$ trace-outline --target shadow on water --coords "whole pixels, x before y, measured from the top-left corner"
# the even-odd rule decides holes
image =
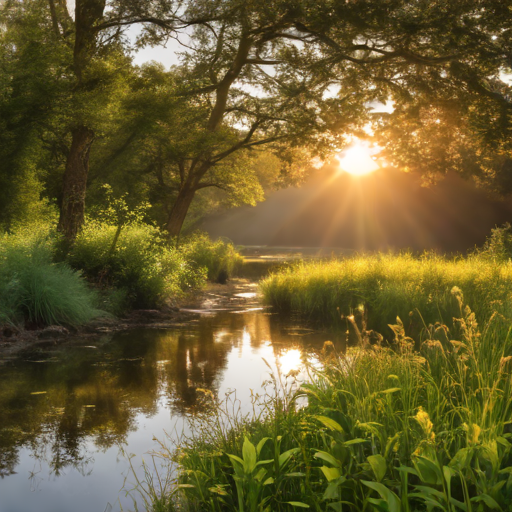
[[[285,373],[297,366],[304,357],[314,357],[329,337],[326,333],[316,332],[272,315],[251,303],[252,291],[238,298],[247,302],[245,308],[196,315],[191,321],[171,329],[141,329],[118,333],[43,351],[33,351],[0,367],[0,512],[56,512],[73,510],[77,512],[102,512],[107,502],[114,503],[120,499],[125,510],[130,508],[130,500],[124,501],[119,491],[128,473],[128,461],[120,455],[120,445],[139,457],[157,447],[153,437],[162,438],[165,431],[183,428],[183,418],[202,410],[201,389],[211,390],[214,395],[221,397],[234,388],[244,408],[249,406],[250,389],[259,390],[269,371],[262,358]]]

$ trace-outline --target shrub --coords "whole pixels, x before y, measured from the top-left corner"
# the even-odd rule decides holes
[[[209,280],[213,282],[225,283],[229,277],[233,276],[237,268],[244,260],[237,251],[232,243],[221,239],[213,241],[204,233],[197,233],[186,239],[180,248],[186,259],[199,268],[203,267],[207,269],[207,275]]]
[[[0,322],[16,324],[24,323],[36,326],[56,324],[76,326],[85,323],[93,318],[102,314],[96,307],[97,297],[78,273],[64,263],[52,263],[52,245],[49,239],[26,236],[21,232],[14,235],[0,235]]]
[[[477,255],[494,260],[502,262],[509,261],[512,257],[512,227],[509,222],[503,225],[503,226],[492,229],[490,235],[481,249],[477,251]]]
[[[189,264],[179,250],[167,247],[159,229],[153,226],[138,222],[129,223],[123,226],[121,230],[115,225],[90,220],[81,232],[68,256],[68,260],[74,268],[82,270],[87,278],[104,288],[116,288],[125,291],[126,307],[149,308],[161,306],[166,300],[176,297],[184,290],[201,285],[204,281],[204,271]]]

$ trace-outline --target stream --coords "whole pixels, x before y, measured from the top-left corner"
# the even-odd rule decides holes
[[[159,449],[159,440],[172,447],[179,433],[187,431],[187,418],[204,410],[204,389],[221,398],[235,389],[242,411],[250,411],[251,390],[261,393],[263,382],[269,378],[269,367],[285,376],[291,369],[299,369],[305,358],[314,359],[328,339],[340,344],[332,334],[315,331],[294,320],[280,317],[261,305],[255,281],[237,278],[228,287],[214,286],[204,294],[201,303],[187,308],[189,319],[173,326],[140,328],[81,339],[53,347],[25,351],[0,364],[0,512],[96,512],[144,509],[139,496],[131,491],[135,481],[127,454],[133,455],[131,462],[138,476],[142,478],[141,460],[151,460],[147,453]]]

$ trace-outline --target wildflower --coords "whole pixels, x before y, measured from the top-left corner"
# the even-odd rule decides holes
[[[474,423],[468,426],[465,422],[462,427],[467,433],[468,443],[471,444],[477,444],[481,432],[481,428],[476,424]]]
[[[428,441],[434,442],[435,438],[435,434],[433,431],[433,424],[427,412],[420,406],[416,415],[415,418],[418,422],[423,430]]]

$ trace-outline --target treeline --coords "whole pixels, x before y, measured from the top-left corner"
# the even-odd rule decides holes
[[[420,2],[367,0],[318,2],[286,0],[256,2],[204,0],[77,0],[73,9],[63,0],[6,0],[0,8],[0,222],[4,229],[56,212],[59,231],[72,243],[83,225],[87,210],[106,208],[102,185],[111,185],[117,198],[125,193],[129,210],[148,202],[147,218],[174,236],[179,234],[185,221],[190,223],[219,204],[253,203],[263,197],[263,189],[299,180],[314,156],[324,158],[343,147],[348,133],[358,134],[369,121],[374,124],[373,138],[385,148],[383,156],[400,167],[415,169],[430,177],[454,168],[501,192],[509,191],[511,94],[505,77],[510,68],[511,42],[511,13],[509,2],[482,1]],[[179,63],[167,71],[160,64],[133,65],[133,53],[141,47],[164,45],[173,38],[184,45]],[[372,114],[371,104],[393,101],[394,113]]]

